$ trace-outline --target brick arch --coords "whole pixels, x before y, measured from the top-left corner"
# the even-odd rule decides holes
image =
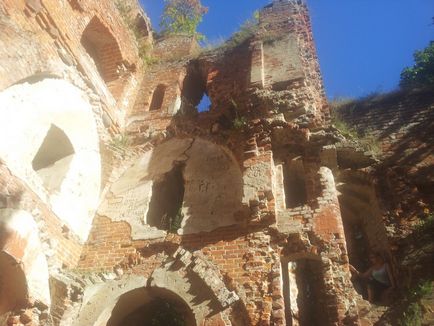
[[[229,289],[223,281],[223,277],[219,268],[199,251],[191,252],[179,247],[173,254],[165,259],[160,265],[153,269],[148,278],[143,275],[125,274],[119,279],[111,280],[103,284],[96,284],[86,288],[84,292],[82,305],[77,317],[72,325],[77,326],[85,325],[94,326],[106,325],[111,326],[118,326],[123,319],[142,306],[157,298],[174,302],[181,308],[186,319],[186,326],[198,326],[209,325],[214,320],[218,320],[221,312],[235,306],[239,301],[238,295]],[[141,266],[146,269],[150,266]]]
[[[144,287],[129,291],[120,296],[118,301],[112,310],[110,318],[107,322],[107,326],[116,326],[127,325],[134,321],[138,321],[138,319],[143,322],[144,314],[149,316],[153,309],[157,309],[164,305],[170,305],[170,308],[168,312],[175,311],[178,316],[183,319],[186,326],[197,326],[196,318],[187,302],[175,292],[164,288],[150,287]]]
[[[113,326],[118,325],[126,317],[142,306],[150,302],[154,299],[162,299],[174,302],[183,310],[188,326],[197,326],[197,321],[193,309],[193,303],[187,301],[174,289],[154,286],[148,283],[146,278],[140,275],[128,275],[120,279],[109,281],[104,284],[96,284],[97,289],[90,287],[85,290],[84,299],[81,309],[77,318],[74,318],[73,326],[79,326],[83,325],[96,326],[106,325]]]
[[[108,27],[103,23],[101,19],[94,15],[84,30],[81,37],[81,43],[90,57],[92,58],[102,78],[110,91],[117,101],[122,94],[124,85],[122,79],[122,67],[124,60],[118,42]]]
[[[48,281],[49,277],[47,261],[42,249],[39,237],[38,227],[31,214],[23,210],[9,209],[0,209],[0,273],[1,277],[0,282],[0,322],[5,315],[14,311],[25,308],[29,308],[32,302],[39,302],[49,308],[51,302]]]

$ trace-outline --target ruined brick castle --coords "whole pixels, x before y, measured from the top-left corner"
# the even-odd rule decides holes
[[[380,196],[399,186],[396,169],[372,170],[375,159],[332,128],[306,5],[300,0],[276,0],[260,11],[258,27],[240,44],[203,52],[191,37],[180,35],[154,38],[148,17],[134,0],[127,18],[111,0],[1,0],[0,11],[0,325],[100,326],[147,325],[142,316],[151,316],[155,302],[170,304],[186,325],[208,326],[281,325],[372,325],[369,304],[354,290],[348,262],[362,268],[367,249],[375,248],[394,261],[384,219],[384,201],[399,204],[399,197]],[[428,108],[434,101],[432,93],[427,93],[417,111],[433,115]],[[211,100],[210,110],[200,112],[195,108],[205,94]],[[401,130],[383,144],[388,150],[407,133]],[[145,64],[142,51],[145,47],[157,62]],[[388,175],[390,183],[379,190],[377,179]],[[432,164],[434,157],[427,155],[417,164]],[[427,123],[425,118],[411,123]],[[431,187],[430,178],[422,178]]]

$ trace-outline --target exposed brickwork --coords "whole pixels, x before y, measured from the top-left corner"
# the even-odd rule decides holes
[[[6,76],[0,80],[1,91],[18,82],[33,82],[50,77],[68,80],[87,98],[97,126],[102,170],[100,205],[85,244],[56,216],[45,199],[35,194],[25,180],[19,180],[4,163],[0,165],[0,208],[15,208],[29,212],[38,223],[42,245],[49,267],[51,301],[49,311],[54,325],[103,325],[122,322],[131,312],[125,306],[136,309],[155,299],[172,300],[180,306],[190,324],[207,326],[268,325],[308,324],[320,315],[322,325],[359,325],[359,317],[365,317],[367,304],[354,290],[348,263],[363,260],[357,253],[357,231],[348,229],[359,222],[365,228],[367,245],[389,253],[388,239],[382,218],[382,202],[377,200],[381,184],[373,173],[356,169],[340,170],[343,154],[337,143],[346,141],[329,125],[329,116],[306,4],[299,1],[274,1],[260,12],[259,27],[252,36],[236,46],[198,54],[196,41],[187,36],[172,36],[153,40],[147,18],[132,0],[132,15],[143,35],[135,39],[111,0],[36,0],[19,2],[7,0],[1,4],[0,54],[4,54],[0,69]],[[369,125],[375,135],[381,136],[382,148],[388,158],[379,166],[394,174],[399,163],[418,181],[433,163],[430,155],[425,153],[432,145],[432,124],[422,117],[431,116],[433,97],[429,91],[383,99],[345,117],[364,130]],[[0,316],[0,323],[9,318],[16,324],[43,323],[47,308],[29,302],[21,315],[14,311]],[[139,48],[146,45],[158,62],[146,68],[138,55]],[[197,112],[196,106],[205,93],[212,103],[209,112]],[[420,192],[426,192],[425,183],[416,183]],[[140,293],[144,301],[130,299]],[[406,149],[404,157],[394,153]],[[422,128],[430,132],[414,133]],[[390,122],[388,116],[399,117]]]
[[[50,208],[42,202],[40,198],[20,180],[12,175],[9,169],[0,161],[0,202],[1,208],[11,208],[24,209],[32,212],[40,227],[40,234],[42,242],[45,243],[45,253],[53,266],[65,268],[70,268],[77,265],[82,249],[82,245],[73,235],[68,233],[68,230],[63,228],[60,220],[52,213]]]

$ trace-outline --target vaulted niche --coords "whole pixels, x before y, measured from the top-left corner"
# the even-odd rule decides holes
[[[186,302],[182,300],[179,296],[172,292],[164,289],[156,288],[138,288],[122,295],[113,310],[110,318],[107,323],[107,326],[132,326],[139,325],[196,326],[195,317]]]
[[[182,108],[183,112],[202,112],[209,111],[212,105],[211,100],[208,96],[206,88],[206,81],[205,77],[201,73],[199,65],[197,62],[192,62],[188,68],[186,77],[185,77],[182,88]]]
[[[286,208],[294,208],[306,204],[307,200],[306,186],[305,179],[305,172],[302,158],[299,156],[294,158],[288,159],[283,165],[284,188],[285,194],[285,200]]]
[[[151,103],[149,109],[149,111],[154,111],[159,110],[162,108],[165,94],[167,88],[168,87],[160,83],[155,89],[152,95],[152,98]]]
[[[36,154],[32,162],[32,167],[38,174],[42,178],[44,185],[47,189],[49,191],[59,188],[69,169],[70,164],[75,153],[73,146],[71,142],[63,130],[52,124]]]
[[[90,57],[92,58],[100,74],[113,96],[117,99],[119,98],[123,91],[124,84],[120,78],[119,69],[123,61],[122,55],[118,43],[108,28],[95,16],[89,23],[82,34],[81,43]]]
[[[176,232],[181,226],[182,218],[183,216],[181,211],[183,203],[184,193],[185,192],[183,174],[184,164],[180,163],[175,163],[174,169],[163,175],[162,180],[154,181],[152,189],[152,195],[147,216],[147,224],[158,228],[158,229]]]
[[[139,40],[142,41],[148,38],[150,26],[149,25],[146,21],[142,15],[138,14],[137,15],[135,19],[135,24],[137,31],[137,35]]]
[[[285,311],[286,325],[291,326],[315,326],[328,325],[328,313],[327,309],[324,279],[322,269],[322,262],[318,259],[300,259],[293,261],[282,259],[282,276]]]

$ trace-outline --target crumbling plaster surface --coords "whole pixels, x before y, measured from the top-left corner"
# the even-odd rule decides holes
[[[148,208],[152,195],[152,184],[173,168],[175,162],[183,162],[185,165],[183,174],[185,190],[182,212],[184,216],[179,234],[195,233],[202,231],[210,231],[219,227],[236,224],[235,215],[242,209],[241,202],[243,191],[243,184],[241,172],[237,163],[228,150],[211,142],[196,138],[173,139],[166,142],[145,154],[113,184],[108,195],[97,212],[116,221],[126,221],[131,225],[133,239],[153,238],[163,236],[164,232],[145,225]]]
[[[42,249],[39,237],[38,227],[31,214],[23,210],[7,209],[0,209],[0,234],[2,235],[0,243],[2,253],[5,253],[14,259],[15,264],[20,266],[24,272],[26,291],[26,297],[17,299],[27,299],[39,301],[49,306],[51,302],[48,281],[49,277],[47,261]],[[12,278],[7,278],[7,273],[3,274],[6,269],[1,268],[2,276],[0,284],[1,291],[0,302],[0,306],[9,304],[3,300],[11,300],[17,294],[15,292],[19,284],[13,284],[12,279],[17,276],[17,272],[13,275],[8,276]],[[19,305],[26,302],[13,302]],[[12,309],[17,308],[13,306]]]
[[[28,83],[18,84],[11,87],[0,93],[0,120],[2,124],[0,130],[0,138],[8,140],[0,143],[0,156],[12,171],[23,180],[46,202],[50,204],[53,210],[59,217],[82,241],[86,239],[91,226],[92,218],[99,199],[101,166],[100,160],[98,135],[91,105],[83,92],[67,81],[58,79],[46,79],[32,84]],[[43,179],[32,169],[32,161],[52,124],[56,125],[67,135],[75,151],[70,163],[69,168],[63,180],[56,191],[47,192],[43,185]]]

